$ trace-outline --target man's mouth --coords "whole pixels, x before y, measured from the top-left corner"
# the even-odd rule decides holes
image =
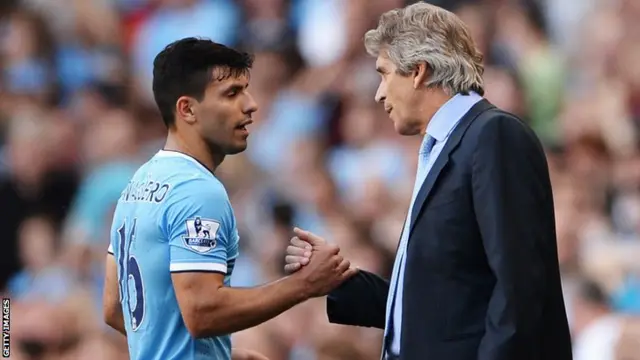
[[[245,121],[244,121],[236,127],[239,130],[248,131],[247,126],[253,123],[254,122],[250,119],[249,119]]]

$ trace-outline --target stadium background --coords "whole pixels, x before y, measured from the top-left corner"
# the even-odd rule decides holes
[[[362,36],[383,11],[406,4],[401,0],[3,0],[0,11],[0,77],[0,289],[12,299],[12,359],[125,359],[127,349],[122,337],[103,325],[101,315],[102,270],[113,204],[135,168],[161,147],[165,130],[150,95],[151,60],[162,47],[177,38],[198,35],[256,53],[250,88],[260,106],[246,153],[227,158],[219,171],[235,207],[241,234],[241,256],[233,276],[235,286],[249,286],[281,277],[283,255],[293,224],[315,231],[340,244],[345,255],[361,267],[388,275],[412,186],[418,140],[397,137],[383,109],[372,101],[378,81],[373,60],[364,54]],[[640,303],[640,26],[640,0],[506,0],[464,1],[431,1],[456,11],[470,27],[486,58],[486,87],[489,100],[529,121],[547,147],[555,198],[559,252],[577,360],[640,360]],[[304,304],[260,326],[234,335],[235,345],[261,351],[273,360],[378,359],[382,331],[328,325],[322,298]]]

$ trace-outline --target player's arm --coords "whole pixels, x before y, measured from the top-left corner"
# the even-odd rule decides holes
[[[126,333],[124,325],[124,319],[121,305],[119,300],[120,296],[117,275],[117,265],[111,247],[109,247],[109,252],[106,257],[105,274],[103,297],[103,314],[105,323],[126,336]]]
[[[267,321],[306,299],[303,289],[293,278],[285,278],[259,287],[249,288],[239,288],[227,287],[223,285],[224,274],[215,272],[205,273],[188,272],[184,273],[177,273],[173,272],[172,277],[176,294],[185,324],[190,333],[195,337],[204,337],[224,335],[250,328]]]
[[[174,288],[183,319],[188,330],[195,337],[204,337],[228,334],[255,326],[276,316],[306,299],[304,284],[296,277],[288,277],[256,288],[235,288],[224,286],[224,278],[227,271],[227,245],[234,240],[235,228],[233,213],[231,206],[223,190],[213,188],[209,182],[203,180],[195,179],[180,185],[182,189],[175,188],[166,214],[168,235],[170,239],[170,269]],[[215,239],[215,243],[202,243],[195,233],[194,224],[196,218],[202,227],[209,229],[210,238]]]

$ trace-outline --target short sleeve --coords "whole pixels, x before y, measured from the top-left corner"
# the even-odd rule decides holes
[[[170,257],[170,272],[217,272],[226,274],[228,257],[227,250],[233,230],[233,212],[227,195],[222,184],[205,179],[197,178],[175,187],[167,207],[165,230],[169,239]]]
[[[110,243],[107,250],[108,254],[113,255],[114,255],[114,252],[112,244]]]

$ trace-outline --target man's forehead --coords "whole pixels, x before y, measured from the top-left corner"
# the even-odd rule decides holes
[[[236,69],[224,67],[215,67],[211,73],[213,79],[220,81],[230,80],[235,81],[243,81],[248,82],[250,77],[250,73],[249,69]]]
[[[212,80],[210,85],[215,87],[236,85],[245,87],[249,84],[250,78],[249,71],[239,72],[230,71],[229,69],[220,69],[222,70],[215,69],[212,74]]]
[[[389,58],[381,53],[377,58],[376,61],[376,69],[380,70],[382,69],[386,69],[386,70],[390,69],[393,65]]]

